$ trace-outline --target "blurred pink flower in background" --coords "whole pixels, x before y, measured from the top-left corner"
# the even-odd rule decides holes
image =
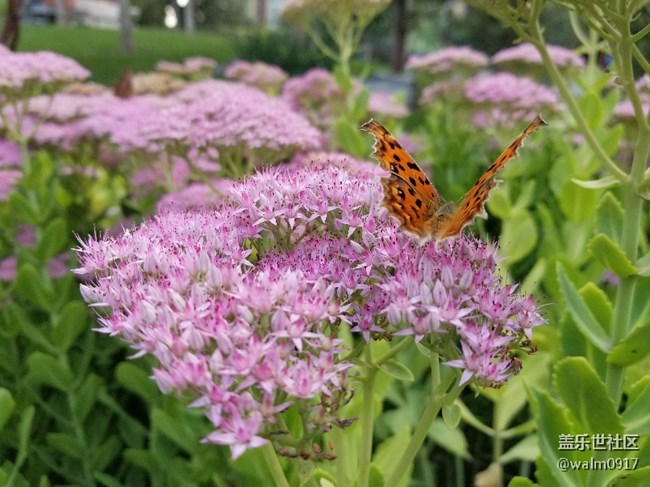
[[[455,72],[475,72],[488,65],[488,58],[484,53],[465,46],[460,47],[447,47],[425,55],[413,55],[408,58],[405,68],[432,74],[437,74]]]
[[[271,94],[279,93],[282,86],[288,78],[287,73],[283,71],[280,67],[262,62],[251,62],[242,60],[238,60],[231,63],[225,70],[224,75],[227,79],[238,81],[243,83],[260,89]]]
[[[321,68],[314,68],[299,76],[290,78],[284,85],[281,96],[291,109],[306,116],[313,124],[320,128],[328,127],[332,123],[338,108],[344,104],[345,96],[330,72]]]
[[[474,120],[477,126],[502,125],[511,126],[520,122],[532,120],[537,114],[542,113],[548,115],[555,113],[562,108],[557,94],[549,88],[536,82],[529,78],[516,76],[510,73],[503,72],[494,74],[481,74],[472,78],[465,83],[465,95],[468,101],[472,103],[477,113]]]
[[[490,58],[492,63],[497,65],[516,64],[542,65],[542,59],[538,50],[531,43],[522,43],[516,46],[503,49]],[[560,68],[582,68],[585,64],[585,60],[573,50],[560,46],[547,44],[546,47],[553,62]]]

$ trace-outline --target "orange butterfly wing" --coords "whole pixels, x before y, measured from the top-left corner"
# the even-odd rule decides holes
[[[538,115],[501,154],[496,160],[479,179],[465,196],[456,211],[439,227],[438,232],[434,236],[437,241],[459,235],[464,227],[473,221],[476,216],[486,217],[484,206],[492,189],[496,186],[495,174],[506,165],[509,160],[516,156],[526,137],[547,123]]]
[[[440,196],[425,174],[410,155],[382,125],[372,119],[360,128],[374,136],[373,155],[379,162],[381,167],[391,173],[388,177],[382,178],[382,185],[384,189],[384,206],[401,222],[401,227],[421,237],[432,237],[437,241],[459,235],[464,227],[473,221],[476,216],[486,217],[484,207],[490,192],[496,185],[495,174],[511,159],[516,156],[526,137],[547,123],[538,115],[497,159],[479,179],[465,196],[457,209],[450,203],[444,203]]]
[[[425,174],[410,155],[388,131],[379,123],[372,119],[360,128],[374,136],[373,152],[372,156],[377,159],[381,167],[391,173],[388,177],[382,178],[382,185],[384,189],[384,205],[400,222],[403,228],[422,237],[431,233],[430,227],[441,204],[440,196]]]

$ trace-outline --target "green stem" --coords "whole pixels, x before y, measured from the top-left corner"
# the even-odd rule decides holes
[[[376,360],[374,364],[378,365],[382,364],[389,360],[412,343],[412,341],[409,337],[405,337],[395,346],[394,346],[387,352]]]
[[[349,464],[348,464],[347,460],[349,456],[347,448],[348,443],[345,440],[342,427],[335,427],[332,431],[332,435],[334,446],[334,451],[336,455],[336,461],[335,459],[336,469],[335,467],[337,486],[343,486],[347,485],[348,473]]]
[[[645,168],[650,154],[650,127],[645,119],[634,81],[632,61],[633,52],[628,22],[619,26],[623,38],[618,47],[619,56],[620,76],[629,97],[635,109],[638,129],[633,161],[629,180],[625,186],[623,222],[621,244],[622,249],[631,262],[636,262],[642,214],[643,201],[638,194],[637,186],[642,182]],[[612,344],[615,345],[628,334],[631,326],[631,312],[636,281],[636,276],[622,278],[617,290],[611,324],[611,332]],[[624,374],[624,368],[610,363],[607,367],[605,379],[607,390],[614,403],[618,405],[622,393]]]
[[[407,447],[390,474],[389,474],[385,483],[386,486],[393,486],[398,485],[403,476],[407,471],[417,454],[426,437],[427,433],[442,407],[453,402],[458,396],[465,386],[455,386],[448,392],[446,392],[449,382],[440,383],[439,374],[439,359],[438,354],[433,354],[431,358],[432,386],[430,395],[424,410],[418,422]],[[450,375],[450,380],[455,380],[454,375]]]
[[[278,487],[290,487],[276,453],[271,443],[269,442],[261,447],[262,452],[275,486]]]
[[[493,457],[492,462],[502,470],[501,467],[500,459],[503,454],[503,440],[501,426],[502,426],[497,419],[500,412],[500,408],[497,403],[494,409],[493,414],[493,419],[492,421],[495,426],[494,430],[493,441],[493,450],[492,455]],[[501,487],[503,478],[502,472],[500,472],[498,483]]]
[[[545,67],[548,73],[577,123],[587,142],[588,142],[595,154],[609,170],[619,181],[624,182],[628,181],[628,175],[616,165],[616,164],[606,153],[598,141],[583,115],[577,103],[565,81],[549,54],[544,41],[538,22],[534,22],[531,27],[531,41],[536,47],[540,53]]]
[[[368,487],[371,460],[374,419],[374,388],[376,375],[378,370],[376,366],[372,361],[372,353],[370,344],[366,346],[366,361],[368,365],[366,369],[366,376],[363,380],[363,388],[362,386],[363,400],[361,418],[361,438],[359,462],[358,487]]]
[[[631,39],[632,42],[635,43],[640,40],[648,34],[650,33],[650,24],[649,24],[644,28],[642,29],[632,36]]]
[[[634,45],[633,48],[633,53],[634,57],[637,62],[645,72],[646,73],[650,75],[650,64],[643,54],[639,49],[638,46]]]

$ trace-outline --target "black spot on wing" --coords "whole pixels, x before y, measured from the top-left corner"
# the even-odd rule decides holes
[[[397,162],[401,162],[401,161],[400,157],[396,154],[393,154],[393,159]]]
[[[422,200],[418,199],[416,199],[416,203],[415,201],[417,207],[420,208],[422,207]]]
[[[412,162],[408,162],[407,165],[410,169],[416,170],[421,172],[421,171],[417,164],[416,164]]]
[[[412,186],[417,186],[417,182],[416,181],[413,177],[409,177],[409,182],[410,182]]]

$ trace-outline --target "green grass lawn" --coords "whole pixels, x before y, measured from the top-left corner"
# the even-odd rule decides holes
[[[135,72],[152,70],[156,62],[162,59],[172,61],[180,61],[189,56],[205,56],[221,62],[228,61],[235,56],[233,40],[213,34],[199,33],[193,37],[188,37],[181,32],[163,29],[135,29],[134,34],[135,50],[129,54],[120,49],[119,31],[81,27],[64,27],[23,25],[18,51],[50,50],[73,58],[92,72],[92,80],[111,85],[118,79],[124,68],[128,66]]]

